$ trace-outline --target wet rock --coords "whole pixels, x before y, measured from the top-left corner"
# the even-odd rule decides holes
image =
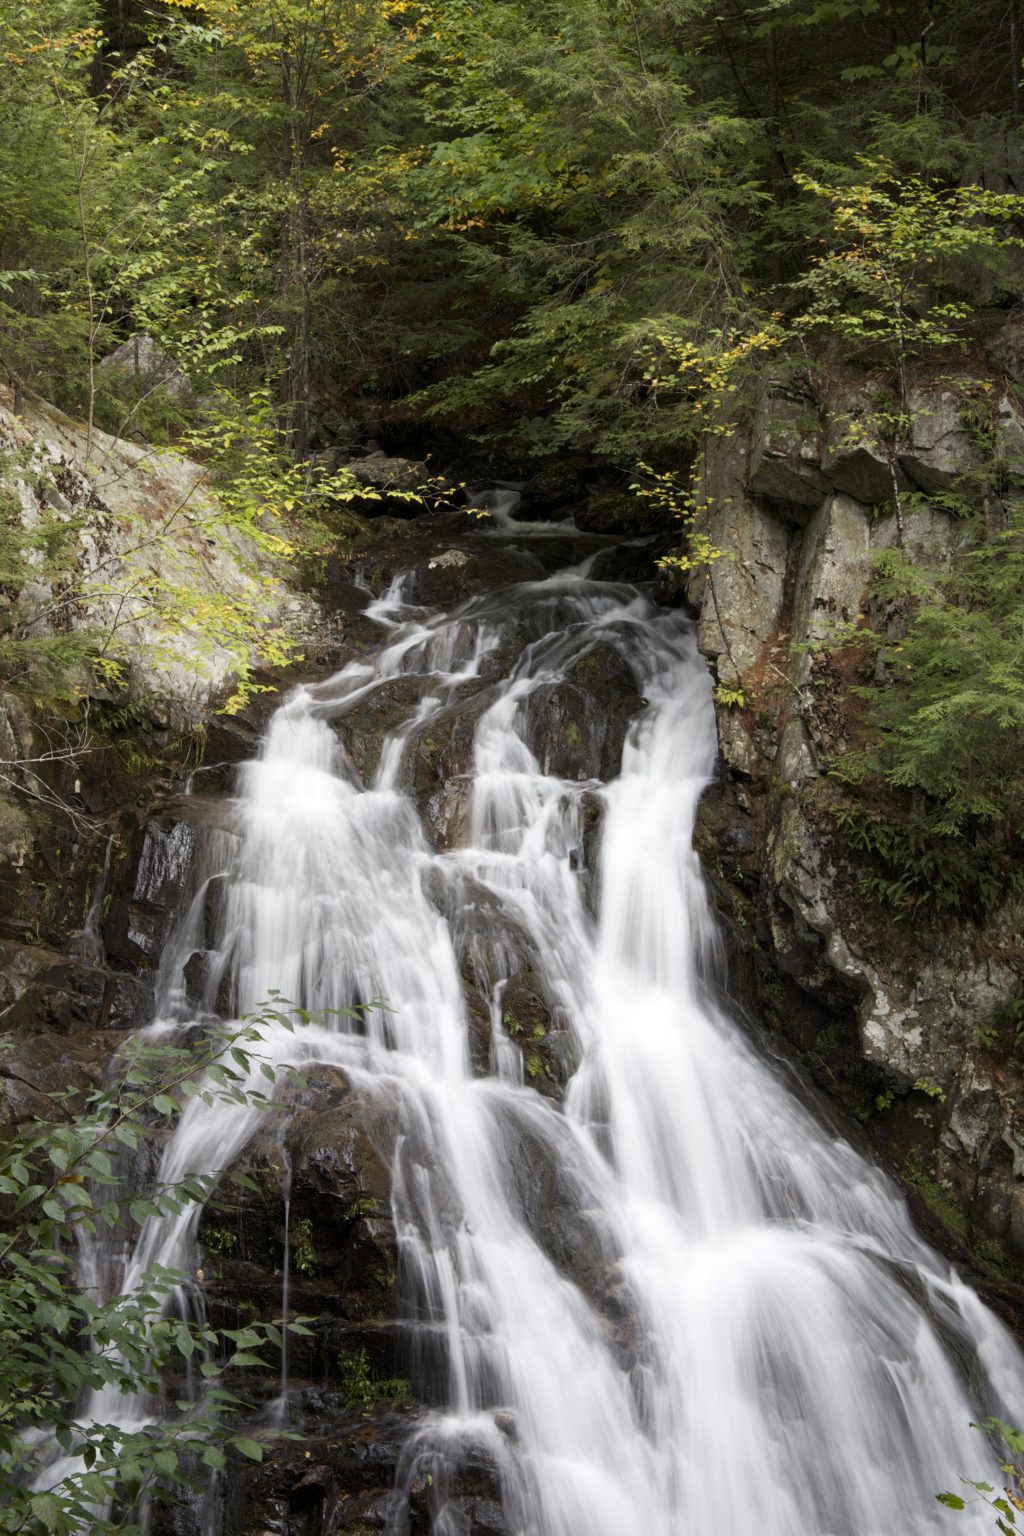
[[[561,1023],[559,1011],[547,998],[539,978],[530,971],[511,976],[501,992],[501,1013],[503,1029],[522,1054],[524,1082],[546,1097],[560,1100],[578,1063],[575,1041],[569,1029]]]
[[[152,820],[145,824],[135,860],[131,848],[123,849],[118,863],[134,864],[134,877],[129,891],[114,893],[109,901],[103,932],[106,951],[113,960],[130,967],[146,964],[155,966],[182,907],[189,888],[196,842],[196,829],[187,821],[160,822]]]
[[[28,1034],[40,1027],[63,1034],[101,1024],[107,979],[105,970],[52,950],[0,942],[0,1030],[5,1034]]]
[[[288,1193],[291,1248],[291,1281],[294,1309],[322,1319],[337,1318],[355,1324],[392,1315],[397,1262],[390,1212],[390,1151],[397,1123],[395,1107],[361,1090],[353,1090],[338,1068],[309,1068],[301,1082],[288,1088],[283,1109],[270,1113],[234,1167],[255,1185],[255,1189],[233,1188],[229,1218],[208,1208],[198,1229],[211,1302],[244,1311],[255,1305],[263,1318],[279,1315],[284,1254],[285,1197]],[[297,1373],[317,1369],[315,1355],[328,1347],[320,1325],[313,1345],[296,1341],[293,1357]]]
[[[17,1041],[0,1053],[0,1124],[12,1124],[33,1114],[47,1120],[61,1119],[68,1110],[75,1112],[81,1108],[83,1096],[102,1082],[115,1038],[96,1030],[65,1036],[45,1032]]]
[[[0,886],[14,894],[15,885],[29,858],[34,840],[34,827],[28,811],[14,799],[3,796],[0,801]]]
[[[540,686],[532,691],[521,713],[523,735],[534,754],[542,772],[562,779],[582,781],[599,777],[605,730],[591,697],[567,682]]]
[[[114,972],[109,974],[105,996],[103,1021],[106,1027],[123,1030],[140,1028],[152,1021],[155,1005],[153,974],[134,975]]]
[[[357,579],[368,584],[375,594],[383,593],[398,575],[404,575],[403,594],[411,604],[450,611],[470,598],[505,584],[538,579],[545,571],[536,555],[524,550],[509,548],[495,540],[482,548],[478,530],[464,512],[428,513],[417,518],[415,522],[385,515],[367,522],[336,557],[336,573],[346,581]],[[374,625],[366,634],[375,645],[381,632]]]
[[[450,707],[434,715],[413,733],[408,753],[405,782],[415,793],[423,811],[425,822],[433,834],[436,846],[447,848],[463,846],[468,838],[475,736],[480,718],[493,701],[490,689],[484,685],[477,693],[462,696]]]
[[[632,541],[603,548],[598,551],[590,569],[590,577],[596,581],[620,582],[631,585],[652,583],[658,579],[658,561],[661,555],[673,552],[676,542],[675,536],[662,535],[637,544]]]
[[[347,504],[364,517],[386,516],[403,519],[414,519],[429,508],[419,492],[431,476],[425,463],[390,455],[378,451],[361,458],[349,460],[347,467],[358,484],[366,489],[367,494]]]
[[[587,492],[585,473],[587,466],[576,464],[569,458],[561,456],[558,460],[531,474],[521,487],[523,511],[532,520],[542,520],[548,515],[561,519],[569,508],[574,508],[585,499]]]
[[[504,1170],[511,1198],[516,1202],[525,1224],[554,1265],[577,1284],[588,1297],[594,1295],[606,1261],[598,1232],[589,1215],[592,1209],[579,1182],[571,1152],[563,1145],[557,1158],[542,1132],[546,1118],[536,1117],[527,1104],[517,1111],[510,1101],[504,1116]]]
[[[596,645],[567,670],[563,681],[539,686],[530,693],[521,711],[522,733],[544,773],[568,780],[610,779],[617,775],[628,726],[642,705],[631,670],[611,644]]]
[[[6,1057],[0,1052],[0,1133],[34,1120],[46,1122],[56,1118],[52,1099],[44,1093],[12,1072],[5,1072]]]
[[[652,534],[671,526],[672,518],[652,502],[629,491],[599,490],[591,493],[583,503],[574,507],[574,521],[581,532],[605,535],[629,535]]]
[[[430,795],[426,803],[426,815],[437,847],[452,848],[464,846],[468,840],[472,785],[468,776],[453,778],[446,778],[439,789]]]
[[[432,691],[434,681],[429,677],[402,674],[383,682],[337,720],[335,730],[343,746],[346,758],[362,784],[370,785],[379,766],[385,743],[389,737],[407,725],[414,716],[421,699]]]
[[[410,600],[430,608],[449,612],[470,598],[499,586],[541,579],[545,570],[536,556],[528,551],[498,548],[481,554],[479,547],[471,553],[453,547],[431,555],[411,568],[407,590]]]
[[[496,1469],[478,1452],[467,1450],[456,1466],[446,1466],[443,1457],[418,1442],[423,1430],[422,1415],[410,1409],[375,1416],[373,1423],[360,1422],[341,1405],[334,1408],[335,1428],[305,1436],[300,1444],[280,1443],[262,1465],[241,1464],[231,1470],[221,1528],[225,1536],[358,1536],[395,1531],[401,1502],[408,1501],[400,1526],[405,1536],[426,1536],[441,1529],[455,1536],[509,1536],[502,1515]],[[170,1536],[169,1532],[154,1531],[154,1536]]]
[[[511,977],[502,992],[501,1004],[502,1024],[507,1034],[514,1040],[523,1042],[544,1040],[551,1027],[551,1010],[535,977],[527,973]]]

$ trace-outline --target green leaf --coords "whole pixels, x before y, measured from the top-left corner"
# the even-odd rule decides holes
[[[230,1441],[231,1446],[241,1454],[254,1461],[260,1462],[263,1458],[263,1448],[260,1443],[252,1439],[244,1437],[232,1437]]]
[[[228,1363],[233,1367],[253,1367],[262,1368],[266,1366],[266,1362],[250,1352],[239,1352],[231,1356]]]

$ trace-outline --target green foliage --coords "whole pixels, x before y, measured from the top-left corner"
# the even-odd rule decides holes
[[[23,1124],[0,1147],[0,1200],[3,1204],[3,1234],[0,1240],[0,1481],[5,1529],[31,1536],[79,1536],[83,1532],[139,1532],[133,1512],[144,1497],[175,1503],[190,1485],[225,1466],[228,1453],[261,1460],[262,1444],[232,1428],[231,1418],[246,1406],[225,1384],[225,1373],[243,1368],[271,1370],[261,1351],[281,1351],[281,1330],[275,1323],[221,1330],[177,1316],[172,1299],[191,1277],[157,1267],[131,1291],[105,1299],[77,1274],[77,1242],[107,1232],[129,1236],[150,1219],[179,1214],[214,1197],[224,1171],[124,1193],[120,1155],[138,1148],[158,1121],[173,1122],[188,1099],[249,1105],[269,1102],[252,1084],[259,1060],[260,1020],[209,1035],[198,1049],[132,1038],[123,1048],[118,1079],[110,1089],[52,1096],[52,1117]],[[173,1362],[193,1362],[201,1386],[195,1398],[178,1402],[176,1416],[129,1429],[80,1415],[92,1392],[160,1397],[163,1374]],[[47,1453],[54,1442],[70,1459],[46,1482]]]
[[[916,1079],[909,1091],[921,1093],[931,1099],[944,1102],[946,1096],[944,1090],[930,1078],[925,1077]],[[880,1113],[889,1110],[901,1095],[900,1091],[895,1086],[891,1085],[875,1097],[875,1108]]]
[[[802,171],[793,175],[796,187],[828,205],[830,229],[807,272],[792,285],[793,292],[807,301],[797,325],[806,332],[825,327],[855,348],[867,348],[901,373],[914,358],[959,342],[972,305],[962,292],[969,261],[984,261],[997,270],[1005,270],[1007,253],[1019,251],[1023,242],[1015,230],[1024,212],[1024,198],[1010,194],[998,194],[977,185],[949,186],[898,170],[887,160],[857,157],[857,177],[832,186]]]
[[[866,888],[899,911],[908,912],[925,903],[940,911],[987,911],[1024,886],[1019,805],[1024,783],[1020,746],[1024,715],[1024,520],[1014,511],[1001,531],[981,530],[970,547],[955,555],[948,571],[929,571],[897,550],[887,552],[878,568],[877,597],[905,612],[904,634],[899,640],[881,641],[873,661],[885,678],[858,689],[869,707],[871,745],[843,757],[834,772],[861,795],[840,807],[836,816],[850,843],[878,869],[865,877]]]
[[[89,203],[78,174],[83,136],[95,122],[96,108],[88,93],[90,59],[96,43],[94,6],[86,0],[12,0],[0,13],[0,272],[0,362],[19,376],[51,389],[69,368],[82,367],[88,336],[88,320],[84,311],[79,260],[79,223]]]
[[[368,1355],[363,1346],[354,1350],[342,1353],[339,1357],[339,1368],[342,1388],[347,1408],[352,1412],[368,1413],[381,1401],[398,1401],[410,1395],[410,1383],[402,1378],[377,1379],[373,1374]]]
[[[672,470],[657,471],[644,463],[637,465],[638,472],[643,478],[630,486],[630,490],[641,500],[662,513],[667,513],[683,525],[685,544],[683,552],[662,557],[657,564],[661,570],[673,569],[687,573],[699,569],[708,569],[721,558],[735,558],[733,553],[713,545],[702,523],[708,519],[714,500],[707,493],[698,472],[693,470],[686,481]]]
[[[312,1220],[308,1218],[301,1218],[294,1226],[291,1236],[291,1258],[295,1271],[308,1277],[315,1276],[317,1269],[317,1251],[314,1241]]]
[[[944,1492],[936,1495],[938,1502],[951,1510],[960,1511],[983,1504],[989,1507],[995,1515],[994,1527],[1003,1536],[1014,1536],[1024,1523],[1020,1518],[1024,1512],[1024,1435],[995,1417],[971,1426],[986,1436],[996,1457],[1000,1471],[1006,1481],[1001,1490],[986,1481],[961,1477],[961,1483],[969,1492],[965,1495]]]

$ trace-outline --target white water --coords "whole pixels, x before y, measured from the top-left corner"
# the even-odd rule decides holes
[[[241,770],[235,836],[227,841],[223,936],[210,996],[229,972],[239,1015],[258,1008],[273,990],[314,1011],[385,998],[359,1033],[337,1027],[269,1031],[265,1053],[274,1061],[331,1060],[401,1104],[392,1202],[410,1308],[446,1375],[445,1400],[411,1450],[408,1476],[483,1447],[498,1465],[510,1531],[549,1536],[897,1536],[989,1529],[982,1516],[948,1516],[933,1494],[986,1471],[986,1445],[968,1424],[982,1412],[1022,1420],[1022,1361],[1004,1329],[911,1228],[903,1202],[882,1175],[822,1128],[711,995],[718,943],[692,842],[695,808],[717,753],[709,681],[687,622],[630,591],[569,575],[478,602],[447,620],[403,609],[399,584],[371,610],[382,626],[381,650],[322,684],[297,689],[272,718],[259,760]],[[610,642],[628,662],[646,699],[605,802],[596,919],[588,909],[579,872],[584,786],[545,776],[521,732],[530,691],[557,678],[596,642]],[[487,682],[492,690],[476,731],[466,847],[437,854],[400,782],[409,728],[393,734],[371,788],[355,781],[331,724],[398,672],[430,676],[415,726],[443,733],[449,707]],[[562,1110],[524,1084],[521,1051],[501,1027],[501,991],[526,934],[531,967],[574,1040],[577,1066]],[[191,1101],[163,1163],[163,1179],[226,1165],[251,1135],[259,1115]],[[188,1268],[198,1211],[145,1228],[125,1284],[154,1263]],[[491,1075],[472,1071],[462,973],[468,956],[492,998]],[[164,1008],[182,1014],[176,969],[192,945],[169,948]],[[99,1402],[96,1417],[140,1423],[151,1407]],[[500,642],[518,632],[521,645],[506,667]],[[540,1186],[557,1191],[557,1209],[545,1217]],[[455,1531],[439,1506],[434,1530]]]

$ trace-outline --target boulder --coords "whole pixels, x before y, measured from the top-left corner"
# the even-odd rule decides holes
[[[542,579],[545,570],[535,555],[525,551],[497,547],[483,552],[478,546],[470,550],[453,547],[432,550],[411,569],[406,588],[409,600],[431,608],[448,612],[470,599],[499,585]]]
[[[0,488],[19,502],[25,527],[34,525],[48,493],[81,518],[71,602],[57,577],[26,583],[20,596],[28,632],[39,637],[61,627],[115,632],[123,676],[117,690],[118,702],[146,706],[163,729],[182,733],[195,728],[210,707],[230,696],[242,664],[257,667],[261,658],[255,634],[264,624],[295,640],[307,640],[320,622],[316,604],[285,591],[280,560],[259,549],[236,522],[230,522],[209,488],[209,469],[168,448],[160,450],[85,427],[34,396],[15,414],[12,393],[0,385],[0,436],[11,451]],[[251,632],[229,624],[214,637],[193,624],[187,595],[199,613],[228,599],[261,621]],[[112,696],[92,683],[103,699]]]
[[[0,1054],[0,1129],[34,1117],[55,1121],[63,1118],[68,1107],[80,1113],[84,1095],[101,1084],[105,1077],[116,1038],[104,1032],[90,1030],[70,1035],[45,1032],[21,1039]],[[67,1106],[61,1102],[68,1095],[72,1095]]]
[[[350,459],[346,466],[359,486],[365,488],[363,493],[346,505],[363,516],[370,517],[385,515],[402,519],[414,519],[429,508],[418,492],[431,475],[426,463],[386,454],[379,450],[362,458]]]
[[[65,1035],[84,1028],[99,1026],[103,1017],[103,1006],[108,977],[105,969],[77,959],[72,955],[41,947],[0,942],[0,1030],[6,1035],[31,1035],[41,1027]]]
[[[652,502],[629,491],[598,490],[591,493],[586,500],[572,508],[577,529],[583,532],[604,535],[651,535],[673,525],[673,514],[665,512]]]
[[[422,1410],[406,1404],[374,1415],[371,1421],[348,1406],[340,1394],[304,1397],[304,1434],[291,1443],[282,1439],[260,1466],[240,1459],[231,1469],[218,1528],[226,1536],[343,1536],[400,1529],[405,1536],[445,1532],[453,1536],[509,1536],[503,1516],[498,1470],[484,1447],[465,1446],[456,1463],[452,1440],[429,1434]],[[153,1536],[174,1536],[172,1513],[156,1514]]]
[[[542,684],[530,693],[520,709],[520,731],[544,773],[568,780],[613,779],[617,774],[630,721],[643,705],[631,670],[611,645],[598,644],[568,668],[562,681]]]
[[[141,334],[126,340],[97,364],[98,379],[123,380],[143,388],[159,387],[178,401],[187,402],[194,396],[191,387],[179,364],[150,336]]]
[[[291,1303],[294,1311],[318,1319],[313,1340],[296,1342],[292,1361],[297,1376],[324,1375],[324,1351],[336,1351],[327,1375],[337,1380],[337,1342],[350,1333],[352,1347],[365,1347],[385,1362],[394,1349],[394,1337],[381,1324],[393,1315],[397,1259],[390,1209],[390,1153],[397,1123],[396,1107],[365,1091],[351,1089],[344,1074],[335,1067],[314,1066],[307,1069],[300,1084],[286,1088],[279,1109],[270,1112],[234,1166],[253,1187],[231,1185],[230,1210],[206,1207],[198,1231],[205,1288],[211,1305],[222,1317],[256,1312],[266,1320],[281,1315],[286,1197],[288,1201]]]

